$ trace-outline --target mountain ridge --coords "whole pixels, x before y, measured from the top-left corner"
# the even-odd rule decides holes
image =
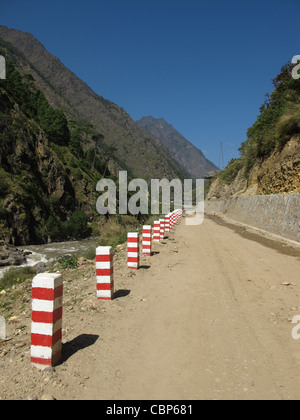
[[[85,120],[92,124],[98,132],[102,134],[103,140],[107,147],[113,147],[120,167],[127,170],[132,177],[143,177],[147,182],[152,178],[166,178],[171,179],[179,177],[183,179],[184,175],[164,145],[157,139],[137,126],[128,114],[119,106],[95,93],[85,82],[80,79],[57,58],[47,51],[45,47],[31,34],[8,28],[0,25],[0,37],[3,41],[1,46],[7,49],[7,53],[17,64],[21,73],[31,73],[37,85],[44,93],[50,105],[62,110],[69,119]]]
[[[91,235],[102,235],[109,217],[98,214],[96,210],[97,193],[96,186],[100,179],[107,177],[115,181],[118,187],[118,172],[125,169],[128,173],[128,179],[141,178],[149,182],[153,178],[183,179],[185,173],[173,159],[167,149],[159,140],[138,126],[122,108],[98,95],[72,72],[56,57],[50,54],[42,44],[31,34],[0,26],[0,54],[6,58],[6,79],[0,81],[0,240],[17,246],[58,241],[76,238],[80,239]],[[129,218],[125,220],[118,219],[116,223],[126,224],[135,222]]]
[[[189,176],[195,179],[205,178],[204,177],[206,173],[217,169],[217,167],[204,156],[203,152],[196,147],[163,118],[155,118],[151,116],[146,116],[135,122],[140,127],[142,127],[152,135],[159,138],[161,142],[165,145],[176,162],[187,172]]]

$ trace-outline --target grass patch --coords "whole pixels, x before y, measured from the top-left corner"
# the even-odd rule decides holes
[[[86,251],[79,255],[78,257],[82,257],[88,260],[94,260],[96,255],[95,249],[96,248],[92,247],[90,248]]]
[[[103,227],[98,244],[100,246],[112,246],[113,250],[118,245],[125,243],[127,240],[127,232],[142,232],[142,226],[145,224],[153,224],[153,220],[158,220],[159,216],[158,215],[152,216],[139,220],[133,216],[127,216],[118,215],[114,217],[111,217],[107,223]]]
[[[56,267],[58,270],[71,269],[75,269],[78,267],[78,263],[77,257],[73,255],[74,256],[66,256],[62,258],[61,258],[55,263]]]
[[[127,233],[131,228],[118,217],[110,219],[104,227],[101,233],[99,241],[99,246],[112,246],[114,249],[118,245],[126,242],[127,238]]]
[[[18,284],[22,283],[27,280],[31,278],[35,275],[35,273],[32,267],[23,267],[19,268],[12,268],[5,272],[5,273],[2,279],[0,279],[0,288],[2,289],[6,289]]]
[[[241,158],[237,159],[232,159],[228,164],[224,170],[219,174],[219,179],[223,182],[227,184],[229,184],[234,181],[234,180],[243,166],[243,162]]]

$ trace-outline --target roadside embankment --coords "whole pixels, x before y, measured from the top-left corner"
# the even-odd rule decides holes
[[[208,214],[217,214],[224,215],[234,221],[242,223],[291,240],[300,242],[300,194],[282,194],[260,195],[232,197],[226,200],[207,200],[205,203],[205,212]]]

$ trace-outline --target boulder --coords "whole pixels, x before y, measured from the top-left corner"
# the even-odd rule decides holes
[[[26,263],[26,257],[28,254],[28,252],[25,253],[25,252],[12,246],[8,245],[2,243],[1,245],[0,243],[0,267],[15,265],[18,266],[23,264]]]

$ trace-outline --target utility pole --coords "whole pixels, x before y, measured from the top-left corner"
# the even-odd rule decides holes
[[[223,144],[221,140],[220,144],[220,148],[219,161],[219,167],[222,171],[224,167],[224,159],[223,148]]]

